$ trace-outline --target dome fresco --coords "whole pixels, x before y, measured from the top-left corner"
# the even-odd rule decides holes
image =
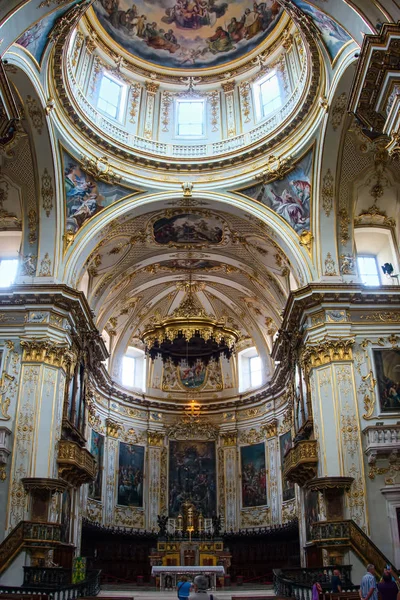
[[[95,13],[104,29],[117,43],[134,56],[158,66],[175,69],[206,68],[222,66],[247,54],[263,41],[278,21],[282,11],[277,0],[267,0],[258,3],[247,0],[239,0],[232,2],[225,2],[221,0],[141,0],[134,2],[130,0],[96,0],[93,6]]]

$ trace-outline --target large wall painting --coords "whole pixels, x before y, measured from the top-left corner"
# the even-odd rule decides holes
[[[311,175],[312,173],[312,162],[313,154],[311,150],[296,164],[295,168],[289,172],[281,179],[277,179],[270,183],[261,183],[245,189],[241,190],[241,193],[261,202],[270,208],[287,221],[292,228],[300,235],[304,231],[310,230]]]
[[[313,20],[316,26],[320,31],[322,39],[326,46],[332,60],[334,60],[344,45],[352,39],[341,26],[324,12],[302,0],[293,0],[294,4]]]
[[[118,505],[139,507],[143,507],[143,490],[144,468],[144,447],[142,446],[127,444],[120,441],[119,448],[118,488],[118,496],[117,503]]]
[[[76,160],[70,156],[64,151],[63,155],[64,173],[64,184],[66,204],[66,227],[67,231],[76,234],[77,232],[87,220],[94,216],[113,203],[133,193],[134,192],[117,184],[110,184],[97,179],[85,171]]]
[[[253,507],[262,506],[267,504],[267,492],[266,469],[265,446],[264,442],[252,445],[240,447],[241,458],[242,490],[242,507]]]
[[[17,44],[23,47],[30,52],[39,65],[41,62],[45,48],[49,40],[49,35],[57,20],[65,14],[78,0],[77,0],[67,7],[69,8],[62,8],[51,13],[39,21],[29,29],[24,32],[16,41]]]
[[[380,405],[381,412],[400,412],[400,349],[380,349],[373,351]]]
[[[284,458],[286,454],[292,446],[292,439],[291,432],[289,431],[280,436],[279,440],[280,448],[281,469],[282,483],[282,495],[283,501],[293,500],[295,496],[295,489],[293,484],[285,478],[283,476],[283,470]]]
[[[309,541],[311,540],[312,527],[312,523],[319,521],[318,508],[318,492],[313,490],[305,490],[304,500],[305,522],[305,526],[306,540]]]
[[[108,34],[127,51],[140,58],[168,68],[191,68],[195,65],[202,68],[219,66],[243,56],[252,50],[265,39],[279,19],[282,11],[277,0],[269,0],[257,3],[250,0],[236,0],[230,3],[219,0],[126,0],[97,0],[94,5],[95,14]]]
[[[221,243],[223,236],[223,223],[218,219],[214,217],[205,217],[200,214],[178,214],[171,217],[161,218],[154,222],[153,227],[153,234],[156,242],[163,245],[198,244],[211,244],[213,245]]]
[[[97,500],[101,500],[102,494],[102,479],[103,467],[104,445],[104,436],[92,430],[91,445],[90,453],[95,457],[96,467],[97,471],[95,480],[90,483],[88,489],[88,496],[93,499]]]
[[[204,518],[210,518],[216,515],[216,456],[215,443],[208,441],[170,441],[169,446],[169,517],[176,517],[181,510],[182,504],[187,500],[193,503],[197,510],[202,512]]]

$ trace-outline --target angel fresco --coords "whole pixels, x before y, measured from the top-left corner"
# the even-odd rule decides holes
[[[243,193],[261,202],[269,207],[289,223],[290,226],[300,235],[302,232],[310,229],[310,213],[311,191],[311,183],[310,179],[312,159],[312,154],[311,152],[304,156],[292,171],[287,174],[282,180],[276,180],[270,183],[262,184],[258,184],[242,191]]]
[[[195,64],[201,67],[210,66],[224,62],[221,55],[230,55],[225,58],[231,60],[239,57],[253,49],[269,32],[281,14],[281,9],[277,0],[267,0],[258,3],[253,1],[239,0],[235,3],[221,2],[217,0],[156,0],[150,4],[140,0],[98,0],[93,6],[97,16],[108,33],[127,50],[140,57],[170,67],[190,66]]]

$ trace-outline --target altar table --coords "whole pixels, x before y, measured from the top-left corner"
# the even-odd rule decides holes
[[[225,572],[225,568],[222,566],[153,566],[151,574],[155,577],[160,576],[160,591],[165,589],[165,580],[167,576],[172,576],[172,586],[175,590],[180,577],[184,575],[188,577],[188,580],[192,580],[197,575],[204,575],[210,577],[210,588],[216,589],[216,576],[224,576]]]

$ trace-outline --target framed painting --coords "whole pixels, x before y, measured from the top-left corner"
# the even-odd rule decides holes
[[[117,504],[124,506],[143,507],[143,490],[144,468],[144,446],[133,445],[120,442],[119,449],[118,487],[118,491]]]
[[[102,494],[102,481],[103,467],[104,445],[104,436],[92,430],[91,442],[91,446],[90,450],[95,459],[97,471],[95,480],[89,484],[88,493],[89,497],[96,500],[101,500]]]
[[[380,406],[381,412],[400,412],[400,349],[374,349],[373,354]]]
[[[195,364],[191,366],[184,361],[181,362],[178,367],[178,375],[180,384],[185,388],[192,389],[199,389],[205,384],[206,380],[207,373],[207,369],[205,365],[201,360],[197,360]]]
[[[200,441],[187,440],[183,441],[169,441],[169,517],[176,517],[181,511],[182,504],[186,501],[192,502],[198,511],[202,513],[204,518],[210,518],[216,515],[217,494],[216,455],[215,443],[210,441]]]
[[[311,540],[311,527],[312,523],[318,521],[318,492],[313,490],[306,490],[304,498],[305,522],[305,526],[306,540],[309,541]]]
[[[283,501],[287,501],[291,500],[295,498],[295,489],[293,484],[283,477],[283,470],[284,458],[287,452],[291,449],[292,445],[292,439],[291,430],[279,436],[280,452],[281,465],[282,487],[282,495]]]
[[[267,487],[266,470],[265,443],[261,443],[240,447],[241,460],[242,490],[242,507],[253,507],[262,506],[267,504]]]
[[[216,245],[221,243],[223,239],[223,222],[215,217],[206,217],[201,214],[191,214],[178,214],[171,217],[166,217],[156,220],[153,225],[153,233],[155,242],[162,245],[174,245],[189,244],[198,245]]]

